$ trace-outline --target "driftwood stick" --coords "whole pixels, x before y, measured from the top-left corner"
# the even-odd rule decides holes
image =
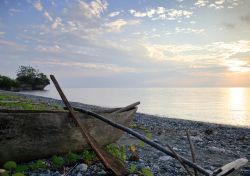
[[[144,142],[160,151],[174,158],[175,158],[175,156],[172,152],[168,150],[164,147],[154,142],[146,137],[135,131],[131,129],[120,124],[114,122],[110,120],[103,116],[91,111],[86,110],[81,108],[77,108],[78,111],[85,113],[94,117],[112,126],[128,133],[143,141]],[[201,173],[207,176],[210,176],[212,173],[212,171],[207,170],[187,159],[177,154],[185,164],[192,168],[194,168]]]
[[[121,112],[126,111],[140,104],[140,102],[136,102],[134,103],[119,109],[111,113],[117,113]]]
[[[193,163],[196,163],[196,158],[194,146],[190,136],[190,132],[187,130],[186,134],[187,132],[187,136],[189,143],[191,151],[191,152]],[[195,176],[198,176],[197,170],[194,168],[194,170]]]
[[[113,174],[118,176],[122,176],[127,175],[127,172],[124,166],[116,159],[110,154],[105,151],[90,134],[87,129],[84,125],[83,126],[79,117],[75,115],[75,112],[70,104],[67,99],[57,81],[53,75],[50,75],[50,77],[54,84],[66,107],[67,107],[72,117],[76,123],[80,128],[80,131],[82,135],[86,140],[89,145],[90,145],[97,155],[98,157],[105,167],[110,174]]]
[[[181,165],[187,172],[190,176],[194,176],[193,175],[187,167],[179,156],[173,149],[170,145],[166,144],[168,145],[166,145],[170,151],[174,154],[175,158],[179,161]]]
[[[78,165],[78,163],[76,164],[71,168],[70,169],[67,173],[62,176],[66,176],[69,175],[72,170]]]

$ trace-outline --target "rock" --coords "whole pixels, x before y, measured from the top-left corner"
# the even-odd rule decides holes
[[[202,142],[204,140],[199,136],[191,136],[191,140],[197,142]]]
[[[211,147],[209,147],[208,150],[209,151],[213,153],[226,153],[226,150],[222,148],[218,148],[213,146]]]
[[[107,175],[107,173],[103,170],[97,173],[98,176]]]
[[[169,156],[163,156],[159,157],[159,160],[162,161],[166,161],[171,160],[171,157]]]
[[[85,172],[88,168],[89,167],[85,164],[80,164],[76,167],[76,171]]]
[[[79,172],[79,174],[78,172],[76,176],[81,176],[83,175]]]

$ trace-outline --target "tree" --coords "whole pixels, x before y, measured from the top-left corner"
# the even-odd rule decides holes
[[[17,71],[17,76],[16,80],[20,83],[21,87],[29,86],[30,88],[34,90],[39,89],[44,89],[44,87],[50,84],[50,81],[45,74],[41,73],[40,73],[38,69],[34,69],[33,67],[29,66],[20,66],[18,70]]]
[[[17,89],[19,88],[19,86],[18,82],[6,76],[4,76],[0,75],[0,89],[6,90]]]

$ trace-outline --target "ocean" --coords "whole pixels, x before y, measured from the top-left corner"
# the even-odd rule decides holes
[[[233,125],[250,127],[250,88],[62,88],[70,101],[78,102],[108,107],[116,107],[125,106],[134,102],[138,101],[142,102],[139,106],[138,112],[167,117],[192,120],[199,121]],[[40,91],[22,92],[29,94],[60,99],[59,95],[53,86],[51,85],[44,91]]]

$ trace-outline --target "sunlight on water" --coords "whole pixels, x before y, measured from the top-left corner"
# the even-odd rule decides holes
[[[231,119],[241,125],[243,125],[247,122],[246,111],[247,111],[246,92],[245,93],[246,89],[244,88],[230,88],[229,91],[230,97],[229,101],[231,113]]]
[[[142,102],[139,106],[139,112],[147,113],[155,115],[159,115],[167,117],[186,119],[192,120],[226,124],[245,126],[250,127],[250,88],[62,88],[70,101],[82,102],[82,103],[98,105],[108,107],[112,107],[125,106],[134,102],[138,101]],[[48,91],[41,91],[27,92],[32,94],[55,98],[60,99],[56,90],[51,86]]]

